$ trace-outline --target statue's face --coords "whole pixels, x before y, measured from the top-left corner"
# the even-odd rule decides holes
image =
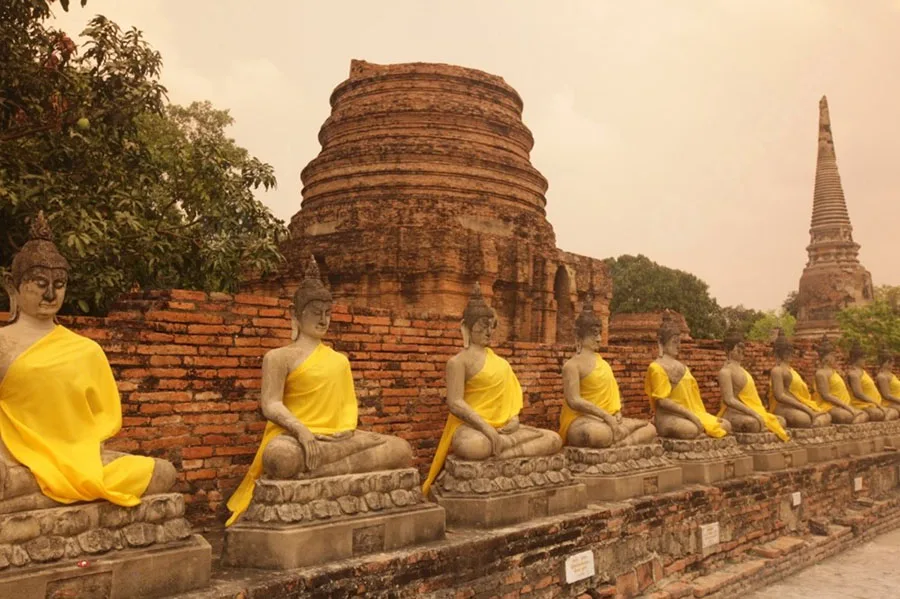
[[[729,358],[734,361],[739,362],[743,360],[745,353],[745,344],[739,342],[729,353]]]
[[[60,309],[64,301],[68,277],[66,269],[54,269],[43,267],[34,267],[26,272],[15,291],[18,310],[30,317],[42,320],[53,319]]]
[[[601,347],[602,341],[602,327],[596,326],[591,328],[589,333],[580,339],[582,348],[589,351],[596,352]]]
[[[887,358],[882,364],[882,368],[884,368],[888,370],[892,370],[894,366],[894,359],[892,358]]]
[[[664,355],[668,355],[676,359],[679,354],[680,350],[680,346],[681,340],[679,335],[675,335],[670,339],[663,344],[662,348]]]
[[[782,349],[776,352],[775,356],[778,360],[787,361],[791,358],[793,354],[793,350],[788,348],[789,349]]]
[[[490,342],[497,325],[496,318],[485,316],[477,320],[470,330],[470,342],[482,346],[488,346]]]
[[[322,339],[326,334],[330,324],[332,303],[319,300],[313,300],[305,305],[299,318],[299,330],[301,334],[315,339]]]
[[[831,367],[834,365],[835,357],[834,352],[829,352],[822,357],[822,363],[824,366]]]
[[[860,368],[863,368],[865,364],[866,359],[865,356],[859,356],[861,357],[857,357],[853,362],[853,365]]]

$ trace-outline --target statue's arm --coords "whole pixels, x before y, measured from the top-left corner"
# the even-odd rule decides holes
[[[798,400],[784,385],[784,375],[779,369],[773,369],[770,382],[772,389],[773,395],[778,402],[791,407],[795,409],[807,413],[812,419],[815,415],[813,410]]]
[[[466,403],[464,398],[465,382],[465,362],[460,359],[450,359],[447,364],[446,375],[447,397],[447,404],[449,412],[471,427],[491,438],[497,434],[496,430],[489,424]]]
[[[830,390],[828,377],[823,370],[818,370],[815,375],[816,388],[823,400],[834,405],[845,409],[853,413],[857,411],[849,405],[845,403],[830,393],[829,388]]]
[[[890,380],[888,377],[878,375],[876,379],[877,386],[884,400],[894,403],[900,404],[900,397],[895,396],[891,393]]]
[[[281,427],[301,442],[306,442],[314,439],[310,430],[286,408],[283,402],[283,396],[284,382],[288,374],[288,367],[283,358],[270,350],[263,358],[260,403],[262,413],[265,418]]]
[[[877,402],[872,398],[866,395],[862,388],[861,377],[860,373],[858,371],[848,372],[848,379],[850,390],[853,396],[854,397],[859,400],[877,406]]]
[[[732,373],[723,368],[719,372],[717,377],[721,395],[722,402],[728,407],[738,412],[757,419],[761,417],[757,414],[736,397],[734,393]]]
[[[615,419],[611,414],[580,396],[580,373],[577,363],[569,362],[563,366],[563,377],[564,399],[569,407],[574,411],[593,416],[602,420],[611,427],[615,428],[616,424]]]

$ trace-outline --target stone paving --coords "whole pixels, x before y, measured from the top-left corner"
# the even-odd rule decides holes
[[[785,580],[758,591],[743,599],[891,599],[900,598],[900,530],[896,530],[849,551],[829,558],[794,575]]]

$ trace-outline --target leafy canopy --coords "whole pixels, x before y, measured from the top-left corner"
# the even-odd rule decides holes
[[[226,111],[214,109],[208,102],[183,107],[166,104],[165,89],[159,81],[162,59],[135,29],[125,31],[101,15],[91,20],[83,34],[87,39],[80,50],[66,34],[47,26],[51,2],[40,0],[7,0],[0,4],[0,267],[8,267],[16,250],[26,241],[30,221],[40,209],[46,212],[60,250],[73,264],[67,303],[83,312],[102,313],[121,292],[137,287],[235,291],[245,269],[265,273],[275,269],[282,259],[277,249],[287,230],[254,195],[254,190],[276,186],[273,168],[250,155],[225,134],[233,121]]]
[[[880,349],[886,349],[896,354],[900,353],[900,287],[892,286],[881,286],[875,289],[875,299],[873,303],[863,306],[854,306],[843,309],[836,315],[842,334],[841,342],[846,348],[858,342],[870,357],[874,357]]]

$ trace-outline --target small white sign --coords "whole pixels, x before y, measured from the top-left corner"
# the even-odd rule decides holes
[[[593,552],[589,550],[572,555],[565,560],[565,575],[566,583],[569,584],[591,577],[595,575],[595,564]]]
[[[861,491],[863,488],[863,481],[862,477],[855,477],[854,480],[854,491]]]
[[[793,492],[791,497],[792,499],[792,506],[796,507],[800,505],[801,503],[801,492],[797,491]]]
[[[720,540],[720,531],[718,522],[702,525],[700,526],[701,532],[701,547],[705,549],[706,548],[719,544]]]

